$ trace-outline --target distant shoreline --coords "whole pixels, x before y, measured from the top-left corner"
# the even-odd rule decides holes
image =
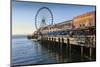
[[[12,35],[12,38],[20,38],[27,37],[27,35]]]

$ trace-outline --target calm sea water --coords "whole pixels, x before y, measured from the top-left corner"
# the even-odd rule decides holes
[[[68,49],[67,47],[62,49],[56,48],[57,47],[52,48],[49,46],[48,48],[48,44],[45,44],[45,45],[38,42],[36,42],[32,40],[28,40],[26,36],[22,36],[24,37],[13,37],[12,40],[12,65],[27,65],[34,64],[32,65],[39,64],[47,64],[56,63],[71,62],[81,61],[85,60],[87,60],[80,57],[80,52],[77,52],[79,51],[73,49],[70,53],[69,53],[67,49]]]

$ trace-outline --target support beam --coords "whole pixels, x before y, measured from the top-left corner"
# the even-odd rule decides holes
[[[84,53],[83,52],[83,46],[81,46],[81,56],[82,58]]]
[[[90,56],[90,61],[92,57],[92,48],[90,46],[89,50]]]

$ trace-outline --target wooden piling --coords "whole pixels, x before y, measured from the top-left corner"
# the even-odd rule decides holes
[[[71,62],[71,46],[69,38],[67,38],[67,42],[68,48],[68,54],[69,62]]]
[[[81,57],[83,57],[83,46],[81,46]]]
[[[89,51],[90,55],[89,53],[90,56],[90,61],[92,57],[92,48],[90,46]]]

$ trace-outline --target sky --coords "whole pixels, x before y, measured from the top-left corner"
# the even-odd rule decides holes
[[[24,35],[31,34],[36,30],[35,25],[35,16],[38,10],[42,7],[48,7],[51,11],[53,15],[54,22],[53,22],[54,24],[64,22],[62,21],[72,20],[73,18],[73,17],[83,14],[87,12],[95,11],[95,6],[91,6],[87,5],[89,6],[84,5],[86,6],[80,5],[64,4],[53,4],[45,3],[29,2],[25,2],[15,1],[13,0],[12,3],[12,35]]]

